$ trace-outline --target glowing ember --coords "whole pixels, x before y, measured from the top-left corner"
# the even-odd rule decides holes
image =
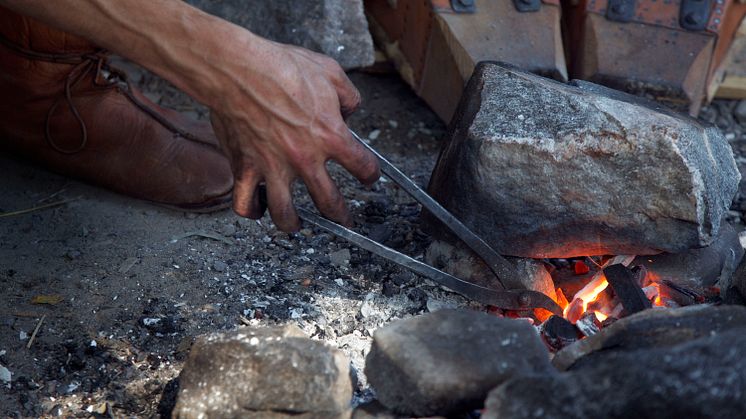
[[[614,305],[608,306],[609,301],[601,301],[595,304],[603,292],[608,288],[609,284],[603,272],[603,268],[610,265],[618,263],[628,265],[635,258],[632,256],[616,256],[610,260],[596,272],[588,283],[574,295],[573,300],[564,308],[563,313],[564,317],[571,322],[575,323],[589,310],[595,314],[597,319],[602,322],[614,313],[618,311]]]
[[[574,298],[578,298],[582,300],[582,304],[583,312],[587,311],[588,303],[595,301],[599,294],[605,290],[609,286],[608,282],[602,273],[598,278],[593,280],[587,284],[584,288],[577,292]]]

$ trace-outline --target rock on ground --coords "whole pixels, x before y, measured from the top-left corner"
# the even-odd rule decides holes
[[[572,369],[578,361],[587,364],[602,361],[604,356],[615,351],[626,351],[660,347],[670,347],[697,338],[734,329],[746,329],[746,307],[731,305],[720,306],[695,305],[674,309],[652,309],[643,311],[619,320],[601,330],[601,332],[566,347],[555,355],[552,362],[559,370]]]
[[[715,127],[706,126],[686,116],[663,110],[634,97],[585,82],[564,84],[492,63],[481,63],[472,76],[431,180],[429,190],[447,208],[502,254],[535,258],[614,254],[654,254],[664,251],[673,253],[710,244],[736,192],[740,177],[728,142]]]
[[[529,323],[495,317],[484,313],[462,310],[440,310],[433,313],[395,322],[376,331],[371,350],[366,360],[365,373],[379,400],[384,406],[401,415],[423,416],[446,415],[481,407],[488,392],[501,383],[514,376],[539,373],[550,374],[554,371],[549,362],[549,356],[536,331]]]
[[[489,288],[498,288],[502,286],[486,264],[475,254],[463,245],[459,244],[455,246],[445,241],[435,240],[428,247],[426,253],[426,261],[431,265],[461,279]],[[528,258],[508,258],[515,267],[519,273],[519,277],[526,289],[542,292],[554,300],[557,298],[553,278],[541,261]]]
[[[730,223],[722,222],[720,231],[715,240],[709,247],[691,249],[675,254],[666,253],[658,255],[637,257],[630,265],[635,266],[640,265],[644,266],[658,278],[656,282],[667,280],[698,292],[702,292],[707,287],[717,286],[723,293],[732,286],[734,274],[744,255],[744,249],[740,242],[738,234]]]
[[[300,1],[254,0],[249,2],[241,0],[186,0],[191,4],[200,8],[209,13],[221,17],[246,28],[258,35],[276,41],[301,46],[330,56],[335,59],[346,69],[372,65],[374,61],[374,48],[364,13],[362,0],[312,0]]]
[[[271,328],[247,328],[227,333],[210,335],[198,339],[193,346],[179,378],[180,387],[173,416],[179,418],[220,417],[277,418],[348,418],[351,413],[352,384],[348,361],[341,351],[328,347],[324,343],[309,339],[295,326]]]
[[[563,418],[591,419],[602,418],[722,418],[743,416],[743,407],[746,403],[746,359],[741,350],[746,344],[746,329],[742,328],[707,336],[669,348],[657,348],[607,354],[604,359],[567,373],[549,376],[517,377],[505,383],[489,394],[483,419],[511,418],[540,418],[546,419]]]

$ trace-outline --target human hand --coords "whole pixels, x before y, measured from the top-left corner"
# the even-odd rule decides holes
[[[340,192],[326,169],[327,160],[335,160],[364,184],[371,185],[381,176],[376,158],[352,137],[342,117],[357,109],[361,96],[337,62],[326,56],[300,48],[276,43],[260,39],[261,47],[258,54],[244,57],[242,61],[225,63],[222,83],[228,83],[225,97],[212,108],[211,119],[217,135],[230,158],[235,178],[233,209],[241,216],[257,219],[263,215],[264,210],[259,198],[258,187],[262,182],[266,185],[268,205],[271,217],[280,230],[295,231],[301,226],[292,201],[291,186],[296,178],[302,179],[319,211],[327,218],[348,226],[352,225],[352,219]]]

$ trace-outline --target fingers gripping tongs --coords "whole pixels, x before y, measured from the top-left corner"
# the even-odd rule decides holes
[[[383,245],[317,214],[303,209],[298,209],[300,218],[379,256],[406,268],[475,301],[503,309],[514,310],[523,310],[537,308],[542,308],[561,316],[562,310],[559,305],[543,293],[526,289],[520,279],[515,267],[507,260],[498,254],[485,242],[469,229],[410,179],[359,137],[356,133],[350,131],[355,139],[361,143],[378,158],[382,171],[386,175],[447,227],[486,263],[504,289],[500,290],[485,287],[460,279]]]

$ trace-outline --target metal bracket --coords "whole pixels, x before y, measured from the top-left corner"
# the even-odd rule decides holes
[[[541,0],[513,0],[514,5],[517,10],[522,13],[527,12],[535,12],[540,10],[541,4]]]
[[[680,14],[679,23],[682,28],[692,31],[701,31],[705,29],[708,23],[711,9],[712,9],[712,0],[682,0],[680,8]]]
[[[625,23],[630,21],[634,18],[636,7],[636,0],[609,0],[607,6],[606,15],[605,15],[608,20]]]
[[[452,10],[457,13],[476,13],[476,0],[450,0]]]

